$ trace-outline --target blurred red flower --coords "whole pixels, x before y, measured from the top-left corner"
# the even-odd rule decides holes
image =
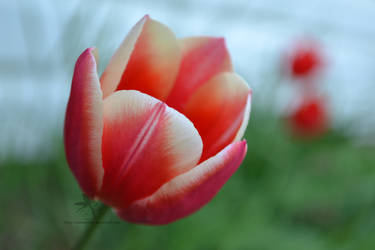
[[[321,50],[318,43],[311,40],[305,39],[300,41],[295,45],[294,45],[289,54],[288,59],[289,71],[292,77],[307,77],[315,74],[317,70],[321,68],[323,62],[323,58]]]
[[[321,135],[327,131],[329,122],[327,111],[324,100],[320,98],[308,98],[303,100],[291,114],[288,121],[293,134],[300,137],[315,137]]]

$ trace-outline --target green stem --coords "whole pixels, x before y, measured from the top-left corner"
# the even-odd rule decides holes
[[[84,233],[77,243],[76,244],[74,248],[74,250],[80,250],[84,249],[84,248],[96,229],[100,223],[100,221],[104,216],[109,209],[109,207],[103,204],[101,204],[100,208],[99,208],[94,216],[93,221],[89,224]]]

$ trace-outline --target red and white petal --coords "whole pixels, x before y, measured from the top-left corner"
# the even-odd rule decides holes
[[[185,103],[194,92],[203,84],[215,75],[222,72],[232,71],[232,66],[230,57],[223,38],[201,37],[194,37],[181,40],[182,50],[182,57],[179,72],[176,81],[170,94],[166,101],[168,105],[180,111],[183,107]]]
[[[199,209],[213,198],[216,194],[238,168],[245,156],[247,148],[246,141],[241,141],[229,145],[223,150],[215,156],[211,158],[189,171],[178,176],[162,186],[160,189],[150,196],[144,199],[136,201],[126,208],[117,211],[118,215],[125,220],[135,223],[154,224],[152,225],[166,224],[189,215]]]
[[[124,71],[127,65],[132,52],[133,52],[136,43],[143,29],[145,23],[149,18],[147,15],[137,22],[137,23],[130,31],[112,57],[110,61],[102,75],[100,80],[103,93],[103,98],[105,98],[115,91],[120,81]]]
[[[146,14],[141,20],[139,20],[136,24],[130,31],[112,57],[102,75],[100,79],[102,89],[103,93],[103,98],[105,98],[114,92],[119,84],[122,76],[127,65],[130,57],[134,49],[136,43],[143,29],[144,25],[149,18]]]
[[[126,206],[135,200],[144,198],[152,194],[165,183],[176,176],[185,172],[196,166],[202,151],[202,142],[198,132],[193,125],[185,116],[156,99],[150,96],[134,90],[122,90],[114,93],[104,100],[104,124],[102,148],[105,173],[102,188],[99,196],[105,203],[118,208]]]
[[[103,75],[101,79],[104,96],[104,98],[116,90],[137,90],[150,95],[160,100],[164,100],[168,95],[175,81],[180,61],[181,53],[180,46],[173,32],[166,26],[146,16],[136,24],[114,55]]]
[[[97,74],[97,68],[93,48],[89,48],[83,52],[76,62],[72,83],[70,96],[67,107],[64,130],[64,138],[65,150],[68,163],[80,186],[86,195],[93,198],[101,186],[103,174],[101,147],[101,142],[103,127],[102,113],[103,103],[99,80]]]
[[[235,138],[234,141],[238,141],[241,140],[245,133],[246,129],[247,128],[250,117],[251,107],[252,92],[251,89],[247,99],[246,106],[244,113],[244,116],[240,127],[239,130],[238,130]]]
[[[194,124],[203,140],[203,150],[201,162],[216,154],[229,144],[234,141],[236,135],[240,129],[241,125],[248,114],[246,114],[247,104],[251,91],[248,85],[241,77],[234,73],[227,72],[216,75],[212,78],[195,92],[187,103],[183,112]]]

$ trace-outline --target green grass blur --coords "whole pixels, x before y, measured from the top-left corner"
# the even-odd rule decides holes
[[[338,131],[334,131],[313,140],[301,140],[292,137],[287,133],[282,121],[254,111],[246,135],[248,143],[248,154],[241,167],[212,201],[198,212],[184,219],[165,226],[156,227],[130,224],[120,220],[111,212],[103,219],[112,223],[102,223],[86,249],[130,249],[141,250],[145,249],[182,250],[309,250],[325,249],[334,250],[371,250],[375,248],[375,147],[361,146]],[[89,207],[80,207],[76,202],[82,202],[82,195],[65,161],[61,139],[56,139],[56,157],[37,156],[40,160],[24,163],[15,159],[8,161],[0,167],[0,249],[70,249],[81,235],[87,225],[77,222],[90,220],[91,214]]]

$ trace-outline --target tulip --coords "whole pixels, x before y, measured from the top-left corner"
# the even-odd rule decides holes
[[[293,112],[289,118],[289,121],[292,131],[296,136],[304,138],[310,138],[319,136],[323,134],[327,131],[328,127],[328,114],[325,105],[324,101],[320,98],[314,97],[306,97],[297,107]]]
[[[250,114],[251,92],[246,82],[233,71],[230,58],[223,38],[203,37],[194,37],[178,40],[170,29],[145,15],[131,30],[113,56],[99,80],[97,70],[97,51],[93,48],[85,49],[76,62],[66,114],[64,132],[64,141],[67,161],[83,192],[92,199],[97,199],[110,206],[123,219],[130,222],[156,225],[169,223],[193,213],[211,200],[236,170],[243,160],[247,149],[246,141],[241,139],[247,126]]]

